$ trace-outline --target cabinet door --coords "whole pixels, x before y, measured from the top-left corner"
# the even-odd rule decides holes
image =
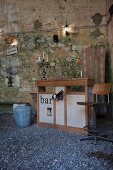
[[[85,95],[79,95],[73,94],[75,95],[67,95],[67,126],[82,128],[84,127],[86,123],[85,122],[85,106],[83,106],[77,105],[77,102],[84,102],[85,100]]]
[[[60,125],[64,125],[64,98],[63,96],[63,100],[59,100],[57,101],[56,99],[56,124]],[[62,90],[64,93],[64,87],[56,87],[55,90],[56,95],[58,93]],[[64,97],[64,94],[63,95]]]
[[[52,95],[54,94],[39,94],[39,122],[49,123],[53,123],[54,121],[54,113],[53,104]]]

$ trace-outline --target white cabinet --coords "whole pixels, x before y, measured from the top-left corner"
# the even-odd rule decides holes
[[[85,109],[84,105],[83,107],[80,107],[78,104],[77,106],[77,102],[84,102],[85,100],[85,95],[67,95],[67,126],[76,127],[80,128],[84,127],[86,123],[85,120]]]
[[[58,128],[66,130],[74,129],[75,131],[78,129],[82,129],[86,124],[87,126],[88,118],[88,111],[86,107],[84,106],[77,105],[77,102],[83,102],[87,101],[91,99],[91,90],[94,83],[94,81],[90,79],[82,78],[78,79],[62,79],[38,80],[36,81],[37,91],[37,124],[41,126]],[[63,91],[63,99],[61,100],[57,100],[56,98],[52,98],[52,96],[57,94],[61,91]]]
[[[63,96],[63,100],[55,101],[56,109],[56,124],[60,125],[64,125],[64,117],[65,113],[64,108],[64,98]],[[55,90],[56,95],[59,91],[63,90],[64,93],[64,88],[65,87],[56,87]],[[64,94],[64,95],[65,95],[66,94]]]
[[[53,119],[54,117],[54,112],[53,105],[52,94],[39,94],[39,122],[52,123],[54,123]]]

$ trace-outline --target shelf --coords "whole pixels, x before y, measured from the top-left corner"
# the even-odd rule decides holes
[[[66,86],[66,92],[85,92],[85,86]]]

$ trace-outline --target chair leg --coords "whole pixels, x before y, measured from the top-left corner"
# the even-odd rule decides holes
[[[108,141],[113,143],[113,140],[106,137],[101,136],[97,136],[98,141],[99,140]]]
[[[96,136],[91,135],[80,139],[80,141],[89,140],[95,140],[95,138]]]
[[[94,140],[96,145],[97,143],[97,136],[93,135],[92,136],[88,136],[80,139],[80,141],[89,140]]]
[[[92,136],[88,136],[80,139],[80,141],[89,140],[94,140],[95,142],[95,144],[97,144],[97,140],[99,140],[108,141],[113,143],[113,140],[106,137],[95,135],[90,135]]]
[[[94,143],[96,146],[97,142],[97,136],[95,136],[95,143]]]

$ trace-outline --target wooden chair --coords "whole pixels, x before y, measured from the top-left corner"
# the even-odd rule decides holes
[[[86,140],[94,140],[96,145],[98,139],[108,141],[113,143],[113,140],[109,139],[101,134],[107,130],[104,128],[97,127],[96,118],[97,114],[106,115],[108,114],[108,109],[107,109],[109,105],[110,102],[109,93],[110,95],[111,85],[110,83],[102,83],[100,84],[94,84],[92,94],[93,92],[94,97],[94,101],[92,102],[77,102],[77,104],[87,106],[89,111],[89,114],[92,114],[90,111],[92,107],[93,108],[93,123],[91,126],[89,119],[88,121],[88,125],[84,127],[83,128],[83,129],[88,131],[88,136],[81,139],[80,139],[81,141]],[[107,108],[105,109],[100,109],[102,108]],[[106,98],[107,95],[107,100]]]
[[[111,88],[111,83],[102,83],[100,84],[95,84],[93,88],[93,92],[96,105],[95,103],[95,112],[97,116],[107,116],[111,115],[110,110],[109,112],[110,100],[110,95],[109,97]]]

